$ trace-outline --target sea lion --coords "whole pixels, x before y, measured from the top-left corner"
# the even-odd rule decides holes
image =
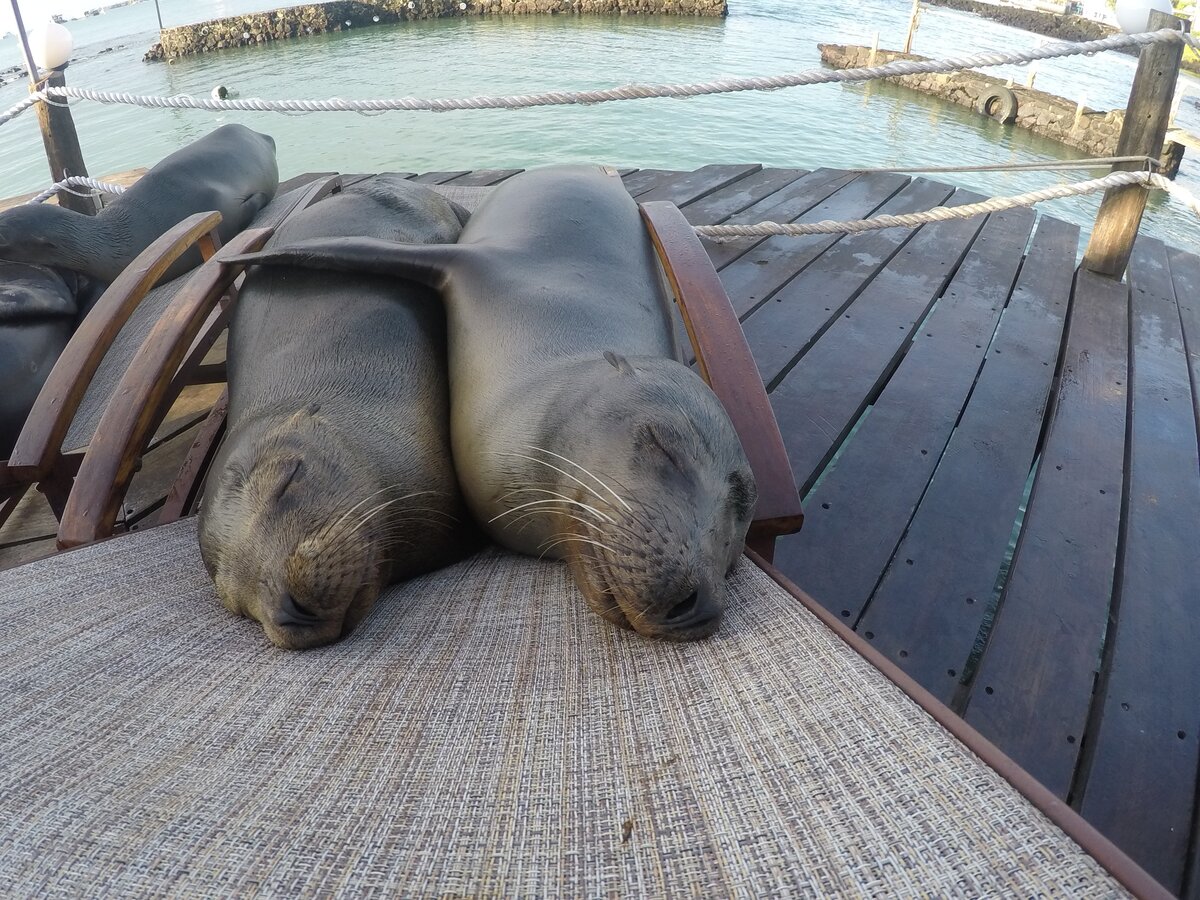
[[[70,273],[61,273],[45,266],[0,260],[0,460],[7,459],[42,386],[74,330],[77,313],[76,280]]]
[[[469,507],[491,537],[511,550],[564,557],[589,605],[604,618],[649,636],[689,640],[715,632],[725,605],[725,577],[741,552],[757,496],[753,475],[726,412],[701,378],[679,361],[668,302],[650,240],[621,181],[597,167],[569,166],[535,170],[502,182],[472,215],[456,246],[407,247],[380,240],[349,238],[281,245],[253,258],[258,262],[407,276],[439,288],[447,305],[450,355],[451,430],[455,462]]]
[[[169,229],[193,213],[217,210],[224,216],[218,230],[224,242],[245,228],[274,196],[279,185],[274,139],[238,124],[228,124],[166,157],[94,217],[49,204],[26,204],[0,212],[0,259],[35,263],[80,273],[105,284],[114,280],[138,254]],[[169,268],[162,281],[178,277],[201,263],[200,252],[193,247]]]
[[[199,521],[201,554],[227,609],[257,619],[274,644],[297,649],[329,643],[347,635],[371,609],[383,585],[447,564],[474,548],[472,526],[456,483],[449,443],[444,312],[436,294],[426,287],[392,278],[275,268],[250,270],[232,317],[228,350],[229,393],[228,430],[206,484]],[[294,214],[277,232],[276,242],[350,233],[411,242],[456,240],[461,227],[457,209],[429,189],[395,177],[377,176]]]

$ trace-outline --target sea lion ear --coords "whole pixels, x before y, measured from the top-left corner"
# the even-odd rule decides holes
[[[611,365],[621,374],[631,376],[635,374],[634,370],[625,357],[610,350],[604,352],[604,359]]]

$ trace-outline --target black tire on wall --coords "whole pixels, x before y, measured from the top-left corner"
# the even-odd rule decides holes
[[[996,87],[984,96],[979,108],[982,113],[996,119],[1003,124],[1010,124],[1016,121],[1018,106],[1018,100],[1014,92],[1005,87]]]

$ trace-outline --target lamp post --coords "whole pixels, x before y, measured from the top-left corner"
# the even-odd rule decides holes
[[[73,41],[68,30],[61,24],[49,21],[31,34],[26,33],[17,0],[11,0],[15,21],[25,55],[31,83],[31,93],[43,87],[65,87],[65,71],[73,48]],[[64,100],[53,105],[40,101],[35,108],[53,181],[58,182],[70,176],[87,176],[74,122]],[[90,196],[82,196],[60,189],[57,200],[61,206],[85,214],[94,214],[97,210],[96,201]],[[39,74],[39,69],[47,69],[45,76]]]
[[[1172,3],[1168,0],[1117,0],[1114,11],[1119,25],[1124,33],[1140,33],[1148,30],[1148,22],[1151,11],[1156,11],[1170,15],[1173,11]]]

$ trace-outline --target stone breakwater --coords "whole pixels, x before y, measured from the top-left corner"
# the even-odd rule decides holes
[[[591,14],[703,16],[721,17],[727,14],[727,0],[380,0],[374,3],[335,1],[296,6],[165,29],[160,32],[160,40],[143,57],[147,60],[159,60],[355,28],[414,20],[474,16],[544,14],[576,15]]]
[[[922,74],[890,77],[885,80],[971,108],[985,115],[984,108],[989,99],[1007,90],[1016,98],[1016,116],[1012,124],[1085,152],[1088,156],[1103,157],[1116,155],[1116,149],[1125,114],[1124,110],[1095,110],[1049,93],[1016,85],[1009,86],[1006,80],[972,71],[940,74]],[[872,64],[870,47],[823,44],[819,48],[824,64],[839,69],[880,65],[898,60],[923,61],[926,57],[879,49]],[[1172,177],[1177,173],[1184,149],[1179,143],[1167,142],[1162,155],[1163,174]]]
[[[981,16],[1009,26],[1064,41],[1080,42],[1105,38],[1115,33],[1116,29],[1103,23],[1078,16],[1061,15],[1037,10],[1005,6],[971,0],[923,0],[930,5],[948,8]]]
[[[1058,14],[1024,8],[998,5],[977,0],[924,0],[927,4],[977,15],[1006,25],[1061,41],[1080,42],[1103,39],[1117,33],[1117,29],[1104,23],[1083,17]],[[1182,67],[1190,71],[1200,74],[1200,56],[1189,49],[1185,51]],[[1125,48],[1119,51],[1128,55],[1138,56],[1137,48]]]

